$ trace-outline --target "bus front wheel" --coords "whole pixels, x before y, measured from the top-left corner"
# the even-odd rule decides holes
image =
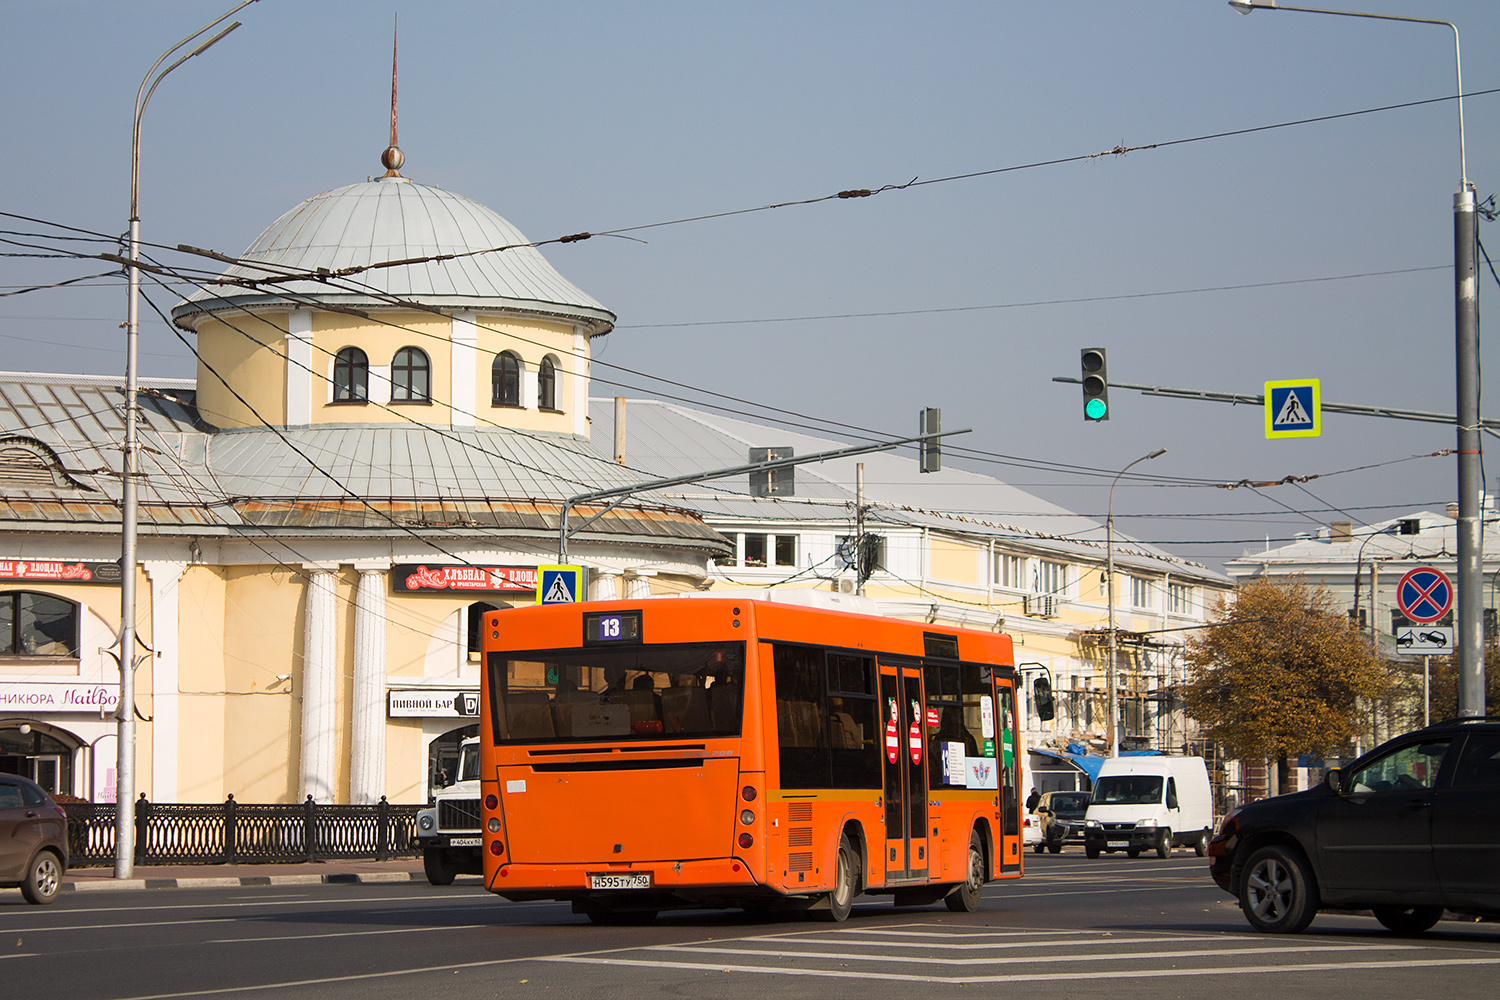
[[[859,855],[846,834],[842,834],[840,840],[835,862],[835,876],[832,891],[827,894],[827,908],[815,911],[823,919],[834,922],[844,922],[851,912],[854,899],[859,890],[860,872]]]
[[[979,909],[985,877],[984,855],[978,831],[972,831],[968,851],[966,880],[944,898],[945,904],[950,911],[959,912],[974,912]]]

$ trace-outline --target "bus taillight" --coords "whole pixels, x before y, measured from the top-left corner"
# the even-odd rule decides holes
[[[750,848],[753,844],[753,838],[751,834],[747,832],[739,834],[738,842],[740,847],[746,849]]]
[[[753,802],[757,796],[757,790],[752,786],[746,785],[742,790],[742,798],[747,802]]]
[[[494,811],[498,806],[498,799],[496,795],[490,794],[485,797],[484,803],[486,809]]]
[[[493,855],[498,856],[504,853],[504,847],[503,842],[497,841],[492,841],[489,846],[489,850]]]

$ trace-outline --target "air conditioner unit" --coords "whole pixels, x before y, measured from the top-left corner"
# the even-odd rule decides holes
[[[1024,613],[1029,616],[1048,618],[1053,618],[1057,617],[1058,598],[1054,595],[1027,595],[1024,600]]]
[[[857,589],[856,582],[852,579],[846,578],[842,578],[835,581],[833,589],[837,592],[841,594],[851,595],[856,593]]]

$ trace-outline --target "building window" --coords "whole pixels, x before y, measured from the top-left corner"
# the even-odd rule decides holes
[[[543,410],[556,412],[560,409],[557,404],[557,365],[556,360],[553,356],[549,355],[542,360],[539,370],[538,379],[538,407]]]
[[[333,369],[333,401],[337,403],[364,403],[368,401],[368,381],[369,369],[367,355],[358,347],[345,347],[336,353]]]
[[[737,540],[737,534],[732,532],[721,532],[729,543],[731,551],[727,554],[721,557],[717,557],[715,561],[718,566],[727,566],[732,567],[738,565],[738,560],[737,551],[738,547]]]
[[[749,567],[764,567],[768,565],[767,559],[768,553],[767,546],[769,535],[755,533],[745,533],[744,538],[744,566]]]
[[[0,655],[65,657],[78,658],[78,606],[67,600],[40,593],[18,591],[0,594]]]
[[[1040,594],[1062,595],[1066,586],[1066,564],[1048,560],[1037,560],[1033,583],[1033,591]]]
[[[775,556],[775,565],[782,566],[795,566],[797,562],[797,535],[778,535],[774,536],[775,540],[774,552]]]
[[[1012,589],[1023,589],[1025,577],[1025,557],[1001,553],[997,553],[996,558],[995,578],[999,586]]]
[[[397,352],[393,358],[391,374],[392,391],[391,402],[430,402],[430,391],[431,373],[429,360],[424,351],[414,347],[404,347]]]
[[[512,352],[506,351],[497,355],[492,367],[492,406],[516,407],[521,407],[521,381],[522,363],[519,357]]]
[[[1187,585],[1179,584],[1168,584],[1168,609],[1171,614],[1188,615],[1191,611],[1191,591]]]
[[[1142,577],[1130,576],[1130,585],[1131,607],[1146,609],[1152,605],[1149,580]]]

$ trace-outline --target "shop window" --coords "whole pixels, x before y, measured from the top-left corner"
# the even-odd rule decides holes
[[[67,600],[40,593],[18,591],[0,594],[0,655],[64,657],[77,659],[79,621],[78,606]]]
[[[426,353],[416,347],[403,347],[394,356],[391,370],[392,402],[430,403],[431,379],[431,366]]]
[[[549,354],[543,359],[539,368],[538,379],[538,407],[542,410],[558,412],[557,396],[558,376],[556,359]]]
[[[498,354],[492,366],[492,406],[521,407],[521,374],[523,367],[520,357],[509,350]]]
[[[336,353],[333,369],[333,402],[338,403],[365,403],[368,399],[368,382],[369,368],[367,354],[357,347],[345,347]]]
[[[22,732],[19,723],[8,723],[5,728],[0,728],[0,773],[14,774],[31,779],[53,795],[71,794],[74,787],[74,747],[49,734],[43,732],[33,723],[29,732]]]

